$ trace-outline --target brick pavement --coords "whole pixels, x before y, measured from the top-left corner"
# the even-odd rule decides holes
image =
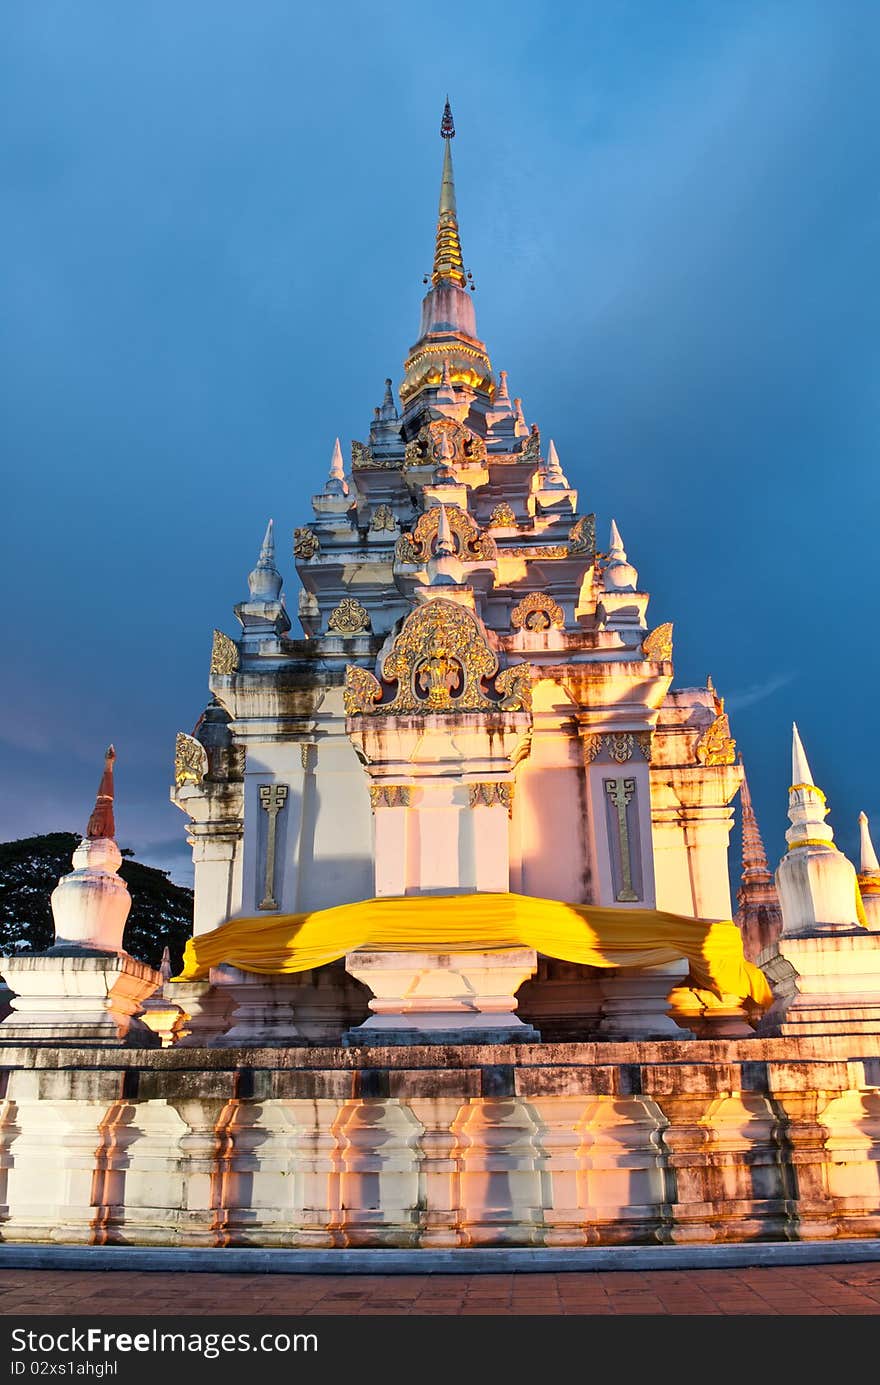
[[[643,1271],[442,1275],[341,1275],[170,1273],[113,1271],[0,1270],[0,1315],[32,1314],[101,1317],[126,1314],[261,1315],[568,1315],[872,1315],[880,1313],[880,1262],[816,1266]]]

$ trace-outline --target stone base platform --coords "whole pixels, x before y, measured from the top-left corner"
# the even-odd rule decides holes
[[[867,1239],[880,1237],[880,1036],[818,1038],[367,1048],[52,1049],[5,1046],[0,1050],[0,1237],[8,1244],[419,1249],[692,1245]]]

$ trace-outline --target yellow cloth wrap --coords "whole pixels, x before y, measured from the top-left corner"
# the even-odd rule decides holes
[[[290,974],[322,966],[356,949],[442,953],[461,951],[497,952],[523,946],[550,957],[596,967],[653,966],[687,958],[693,986],[750,1000],[767,1009],[773,997],[763,972],[745,960],[740,932],[733,922],[700,920],[653,910],[629,910],[567,904],[552,900],[500,893],[377,898],[305,914],[235,919],[187,942],[179,981],[203,980],[211,967],[226,963],[243,971],[269,975]]]

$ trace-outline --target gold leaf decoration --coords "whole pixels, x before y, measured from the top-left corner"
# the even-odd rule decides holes
[[[359,634],[369,630],[370,626],[370,615],[364,606],[354,598],[346,597],[341,600],[331,613],[328,622],[328,630],[343,635]]]
[[[309,527],[305,526],[294,529],[294,553],[295,557],[306,560],[313,558],[320,549],[320,543],[316,534]]]
[[[513,800],[515,785],[511,782],[506,782],[489,781],[468,784],[470,808],[502,806],[506,809],[509,816],[512,811]]]
[[[188,782],[199,786],[208,772],[209,764],[205,748],[195,737],[179,732],[176,737],[175,746],[174,777],[177,788]]]
[[[378,786],[372,785],[370,789],[371,806],[374,812],[380,807],[409,807],[411,803],[411,787],[403,785],[388,785]]]
[[[213,640],[210,667],[210,675],[215,676],[228,676],[233,674],[239,669],[239,652],[236,643],[221,631],[214,629],[213,634]]]
[[[456,603],[440,598],[422,604],[408,616],[381,668],[384,683],[397,685],[395,696],[379,706],[383,687],[369,671],[350,665],[346,670],[345,704],[348,715],[367,714],[399,715],[441,712],[470,712],[527,711],[531,704],[531,676],[528,664],[515,664],[498,675],[498,659],[489,646],[476,617]],[[495,678],[495,698],[483,691],[483,682]]]
[[[497,548],[491,537],[482,531],[470,515],[456,505],[446,505],[445,510],[455,542],[457,555],[464,562],[493,561],[497,558]],[[398,563],[411,565],[427,562],[436,547],[440,518],[441,506],[435,505],[426,511],[419,519],[411,533],[402,535],[396,545],[395,556]]]
[[[525,595],[511,613],[511,623],[514,629],[525,629],[531,631],[544,631],[553,627],[564,628],[564,614],[557,602],[550,597],[542,593],[533,592]]]
[[[664,662],[671,659],[673,648],[673,625],[671,622],[659,625],[644,638],[642,645],[642,651],[647,659],[658,662]]]
[[[515,514],[510,505],[506,502],[502,502],[495,506],[488,520],[489,527],[515,527],[517,522]]]
[[[369,527],[373,532],[394,531],[398,527],[395,515],[391,507],[386,504],[381,504],[374,510]]]
[[[576,521],[569,534],[568,550],[571,555],[594,557],[596,552],[595,531],[595,514],[589,514]]]
[[[697,743],[696,754],[701,763],[707,766],[731,765],[735,763],[736,755],[736,742],[731,736],[728,716],[722,712],[705,731]]]

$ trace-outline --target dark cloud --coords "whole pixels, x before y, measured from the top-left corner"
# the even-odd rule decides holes
[[[421,275],[430,259],[440,153],[436,126],[446,89],[454,96],[463,245],[478,284],[478,320],[491,350],[605,527],[614,513],[659,620],[675,620],[677,681],[692,685],[710,672],[730,703],[768,845],[782,842],[790,723],[796,716],[843,846],[855,852],[857,813],[878,778],[872,739],[876,678],[877,348],[880,127],[872,117],[880,44],[880,11],[869,1],[541,7],[516,3],[468,19],[453,45],[433,10],[342,4],[333,13],[269,0],[255,7],[214,0],[166,8],[56,2],[10,11],[3,20],[0,263],[4,524],[0,558],[6,614],[0,834],[72,826],[87,815],[105,741],[117,742],[126,837],[178,867],[183,820],[166,798],[174,731],[191,728],[204,702],[211,626],[229,629],[269,513],[282,535],[303,519],[336,437],[363,436],[386,373],[395,374],[416,331]]]

